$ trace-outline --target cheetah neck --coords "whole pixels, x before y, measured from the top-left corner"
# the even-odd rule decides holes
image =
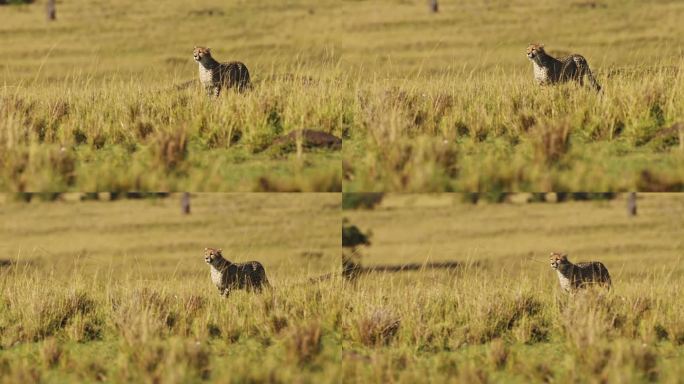
[[[224,271],[227,268],[232,264],[231,262],[221,257],[221,258],[216,259],[215,261],[211,263],[211,267],[216,270],[220,271]]]
[[[209,56],[204,60],[199,62],[200,67],[202,67],[208,70],[212,70],[220,66],[220,63],[214,59],[215,58]]]
[[[574,277],[575,264],[568,262],[568,266],[567,264],[564,268],[557,268],[556,270],[559,276],[559,277],[563,277],[568,279],[572,279],[573,275]]]
[[[539,66],[548,68],[553,66],[555,62],[559,61],[546,53],[542,53],[537,55],[534,61]]]

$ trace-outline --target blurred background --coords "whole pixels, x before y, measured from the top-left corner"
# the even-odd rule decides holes
[[[58,277],[99,275],[150,280],[188,282],[210,289],[209,269],[203,258],[204,247],[222,248],[224,257],[234,262],[259,261],[264,265],[269,279],[276,285],[285,281],[306,282],[308,277],[339,271],[339,212],[340,196],[336,194],[192,194],[189,199],[189,214],[184,213],[183,194],[161,195],[137,195],[135,199],[126,198],[126,194],[117,195],[117,200],[80,200],[94,195],[64,194],[59,196],[49,195],[56,201],[45,201],[46,195],[36,195],[30,203],[17,199],[26,195],[3,195],[0,200],[0,264],[24,266],[32,272],[51,273]],[[111,199],[110,194],[100,194],[101,199]]]
[[[345,194],[343,215],[362,232],[370,233],[369,245],[358,245],[354,259],[363,266],[417,264],[440,262],[476,263],[493,275],[523,274],[557,279],[548,262],[550,252],[565,252],[571,262],[602,261],[615,277],[614,282],[637,276],[646,276],[657,271],[679,279],[684,271],[681,267],[684,255],[684,194],[656,194],[652,193],[626,194],[581,193],[555,194]]]
[[[529,69],[524,49],[529,42],[543,42],[551,52],[561,53],[578,51],[600,66],[642,64],[644,59],[675,63],[682,58],[679,48],[684,41],[680,20],[684,10],[684,4],[677,1],[572,0],[559,2],[552,0],[494,0],[438,1],[438,12],[433,12],[432,1],[423,0],[323,1],[297,0],[233,1],[115,1],[57,0],[54,21],[46,18],[46,1],[11,0],[0,3],[0,70],[4,83],[13,84],[42,78],[54,81],[85,75],[92,79],[109,78],[113,73],[123,78],[145,74],[156,78],[188,80],[195,73],[191,53],[194,45],[211,46],[217,59],[242,59],[259,74],[271,68],[296,64],[311,72],[331,63],[344,69],[355,68],[367,76],[409,73],[442,73],[445,69],[470,72],[506,68]]]

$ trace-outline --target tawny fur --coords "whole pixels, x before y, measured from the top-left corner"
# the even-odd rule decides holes
[[[220,63],[212,57],[210,49],[205,47],[194,47],[193,56],[199,67],[199,78],[208,95],[218,97],[222,88],[235,88],[240,91],[250,88],[250,77],[249,72],[244,63],[236,61]]]
[[[545,85],[560,83],[570,81],[577,81],[580,85],[584,85],[584,77],[586,76],[590,84],[596,91],[600,91],[601,87],[594,77],[585,58],[579,54],[575,54],[559,59],[554,58],[546,53],[542,44],[530,44],[527,48],[526,52],[529,60],[533,63],[534,77],[538,84]]]
[[[568,293],[584,287],[595,285],[611,288],[611,279],[607,268],[600,262],[585,262],[574,264],[567,259],[567,255],[553,252],[550,257],[551,267],[557,272],[561,288]]]
[[[260,262],[253,261],[242,263],[233,263],[223,258],[221,249],[209,248],[205,248],[205,262],[210,265],[211,279],[221,294],[227,297],[232,289],[244,289],[250,291],[261,291],[263,287],[270,287],[264,268]]]

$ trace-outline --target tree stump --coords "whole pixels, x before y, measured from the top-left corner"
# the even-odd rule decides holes
[[[47,0],[46,9],[46,16],[48,21],[52,21],[56,20],[56,0]]]
[[[186,192],[182,194],[181,201],[181,206],[182,214],[188,215],[191,211],[190,200],[190,194]]]
[[[628,196],[627,201],[627,208],[628,216],[632,217],[637,215],[637,196],[635,192],[631,192]]]

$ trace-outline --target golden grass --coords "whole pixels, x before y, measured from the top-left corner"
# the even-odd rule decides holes
[[[681,3],[666,1],[574,1],[557,4],[551,0],[483,3],[475,0],[443,5],[440,14],[429,14],[424,3],[390,0],[368,2],[300,1],[225,4],[214,0],[199,5],[178,1],[164,3],[124,1],[113,4],[92,4],[82,1],[60,4],[57,23],[45,23],[41,6],[0,7],[1,32],[13,38],[0,48],[2,82],[0,117],[0,188],[7,190],[161,190],[252,191],[256,190],[317,191],[528,191],[683,190],[681,131],[674,125],[683,120],[681,62],[682,29],[677,16],[684,13]],[[238,59],[248,64],[257,87],[246,96],[225,94],[218,103],[209,103],[199,89],[177,91],[171,86],[197,77],[189,52],[195,44],[211,46],[219,60]],[[542,41],[551,54],[582,53],[605,89],[600,95],[571,85],[540,89],[532,83],[531,65],[523,53],[529,41]],[[329,151],[274,153],[261,152],[279,135],[297,129],[320,129],[344,138],[343,154]],[[164,146],[169,137],[185,137],[185,146]],[[345,181],[338,167],[345,159]],[[91,175],[109,175],[94,180]]]
[[[627,218],[623,199],[601,202],[480,204],[475,206],[465,203],[462,195],[399,194],[386,196],[381,205],[370,211],[345,211],[343,215],[363,230],[372,230],[371,246],[361,250],[364,265],[451,260],[466,262],[458,271],[429,270],[389,274],[367,274],[348,286],[346,293],[350,313],[344,317],[343,372],[350,381],[415,382],[485,382],[652,381],[677,382],[684,357],[684,328],[680,290],[683,280],[681,231],[684,206],[683,195],[640,194],[638,217]],[[595,290],[569,296],[559,291],[557,278],[547,262],[550,251],[567,251],[571,261],[601,260],[612,275],[613,289],[609,292]]]
[[[248,381],[333,382],[340,368],[339,320],[342,314],[339,276],[311,284],[309,278],[339,272],[339,194],[199,194],[192,198],[192,214],[181,216],[177,196],[156,200],[32,203],[7,202],[0,206],[3,218],[1,258],[16,264],[0,266],[0,342],[4,351],[0,356],[0,376],[9,382],[28,377],[50,381],[92,381],[195,382],[203,380],[243,382]],[[225,255],[235,261],[260,260],[274,289],[256,295],[237,290],[227,299],[220,296],[211,282],[202,252],[205,246],[223,247]]]

